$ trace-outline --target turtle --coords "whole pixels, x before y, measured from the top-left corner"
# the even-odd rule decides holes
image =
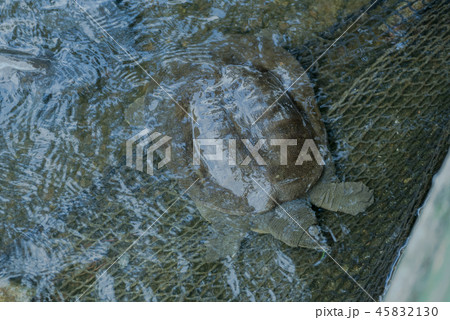
[[[342,182],[338,179],[328,145],[327,133],[315,97],[313,87],[300,63],[286,50],[275,45],[271,39],[256,36],[234,35],[209,42],[168,58],[162,65],[161,76],[171,78],[163,83],[177,103],[167,99],[158,106],[152,108],[157,123],[164,123],[165,134],[169,130],[173,139],[172,160],[166,165],[174,172],[203,217],[211,223],[212,234],[206,242],[207,248],[205,260],[212,261],[236,254],[244,237],[251,231],[270,234],[289,246],[328,250],[312,205],[328,210],[354,215],[362,212],[373,203],[373,192],[362,182]],[[290,141],[284,161],[280,161],[281,148],[279,141]],[[298,160],[306,141],[312,146],[306,154],[300,166]],[[213,141],[219,144],[206,146],[200,145],[197,141]],[[251,151],[257,144],[259,159],[253,158]],[[218,149],[223,159],[211,159]],[[319,153],[318,160],[311,154],[315,149]],[[193,154],[197,154],[197,163],[193,163]]]

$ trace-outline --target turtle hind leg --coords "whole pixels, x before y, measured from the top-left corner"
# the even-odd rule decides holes
[[[248,223],[245,217],[235,216],[230,215],[208,207],[201,203],[197,203],[197,208],[202,216],[211,223],[210,228],[212,231],[205,242],[206,248],[206,252],[203,259],[206,262],[213,262],[228,256],[234,256],[239,251],[240,245],[248,230]]]
[[[229,256],[233,257],[239,251],[240,245],[242,241],[246,234],[243,230],[232,229],[226,226],[220,225],[213,225],[213,235],[210,236],[206,242],[206,252],[204,258],[204,262],[213,262],[225,257]]]
[[[310,202],[319,207],[332,211],[336,211],[345,213],[355,215],[364,211],[374,202],[373,193],[363,182],[320,182],[309,192]]]
[[[256,232],[263,233],[269,233],[274,237],[292,247],[300,247],[329,250],[319,228],[315,214],[308,203],[304,200],[294,200],[285,203],[271,211],[262,214],[256,219],[251,229]]]

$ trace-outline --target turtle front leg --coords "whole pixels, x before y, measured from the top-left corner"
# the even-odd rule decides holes
[[[364,211],[374,202],[373,191],[368,188],[364,183],[360,182],[320,182],[310,191],[309,196],[311,203],[319,207],[332,211],[336,211],[345,213],[355,215]]]

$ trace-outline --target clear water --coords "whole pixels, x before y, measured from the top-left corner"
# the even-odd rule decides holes
[[[267,251],[259,252],[261,264],[247,265],[247,274],[236,270],[232,260],[223,264],[222,281],[213,282],[214,269],[195,269],[196,264],[189,262],[199,246],[194,240],[191,251],[182,251],[183,246],[171,246],[183,233],[182,225],[206,231],[208,226],[199,219],[193,203],[185,197],[171,208],[170,218],[150,229],[140,245],[121,257],[114,267],[98,280],[91,291],[83,282],[92,283],[89,272],[103,271],[166,210],[180,192],[170,172],[163,172],[156,179],[124,170],[105,174],[122,162],[126,140],[138,129],[129,123],[129,115],[140,110],[129,109],[147,91],[150,75],[163,85],[170,80],[170,75],[162,73],[166,61],[176,59],[186,47],[199,48],[211,38],[233,33],[263,34],[272,38],[275,45],[296,48],[362,5],[366,1],[215,1],[98,1],[70,0],[16,1],[4,0],[0,4],[0,245],[2,255],[0,276],[23,288],[35,299],[75,300],[80,297],[98,300],[167,300],[188,299],[197,289],[199,298],[272,300],[278,285],[274,279],[262,295],[257,283],[250,291],[253,276],[256,280],[259,271],[274,268],[286,282],[288,290],[296,291],[296,299],[309,299],[310,291],[302,279],[308,275],[296,273],[294,261],[272,242],[270,263],[263,264]],[[247,246],[264,247],[266,238],[254,237]],[[320,264],[321,253],[310,253],[310,265]],[[196,273],[205,274],[191,283],[185,279]],[[152,122],[151,109],[143,114],[147,122]],[[163,252],[170,256],[170,271],[165,263]],[[177,283],[179,287],[163,288],[165,282]],[[67,280],[65,276],[80,279],[78,283]],[[155,279],[155,287],[145,278]],[[178,227],[172,227],[175,218]]]

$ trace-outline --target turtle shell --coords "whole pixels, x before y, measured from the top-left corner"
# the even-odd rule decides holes
[[[284,49],[275,47],[270,39],[244,36],[231,36],[215,40],[209,39],[202,44],[177,50],[166,58],[154,78],[161,79],[162,88],[152,84],[148,87],[151,100],[144,102],[147,108],[130,108],[129,117],[135,123],[147,118],[145,125],[172,137],[172,159],[168,166],[183,189],[189,187],[188,194],[203,207],[234,215],[243,215],[267,211],[275,206],[275,201],[280,203],[300,198],[305,195],[321,176],[323,167],[315,161],[306,161],[301,165],[294,164],[306,139],[312,139],[319,150],[325,151],[327,143],[326,133],[316,104],[312,87],[307,76],[297,60]],[[275,145],[278,139],[291,139],[297,143],[287,147],[287,161],[284,165],[280,160],[280,145]],[[263,161],[258,163],[250,153],[246,145],[254,146],[261,143],[258,153]],[[206,141],[201,139],[217,140],[220,146],[195,144],[194,141]],[[207,159],[218,150],[222,152],[222,160]],[[193,165],[193,154],[200,154],[199,165]],[[236,153],[232,152],[234,142]],[[191,186],[196,179],[200,180]]]
[[[191,74],[185,82],[186,88],[172,91],[182,97],[181,105],[187,113],[182,113],[180,120],[182,133],[179,139],[185,141],[178,145],[177,154],[185,152],[186,158],[171,162],[172,170],[184,172],[186,167],[191,167],[189,174],[180,175],[182,185],[187,188],[194,179],[201,178],[189,190],[190,196],[204,207],[235,215],[242,215],[268,211],[278,203],[300,198],[305,195],[321,176],[324,167],[315,161],[306,161],[301,165],[295,164],[304,142],[309,138],[314,141],[318,149],[326,150],[326,135],[314,97],[311,85],[299,63],[285,50],[274,47],[271,41],[256,38],[240,37],[214,43],[209,47],[205,56],[177,61],[179,71],[189,69]],[[287,147],[287,163],[280,162],[281,151],[276,139],[290,139],[297,143]],[[254,146],[260,142],[258,153],[261,157],[258,162],[251,154],[247,145]],[[193,154],[199,155],[200,165],[193,165]],[[222,155],[221,159],[210,159],[217,152]],[[204,145],[206,140],[215,145]]]

